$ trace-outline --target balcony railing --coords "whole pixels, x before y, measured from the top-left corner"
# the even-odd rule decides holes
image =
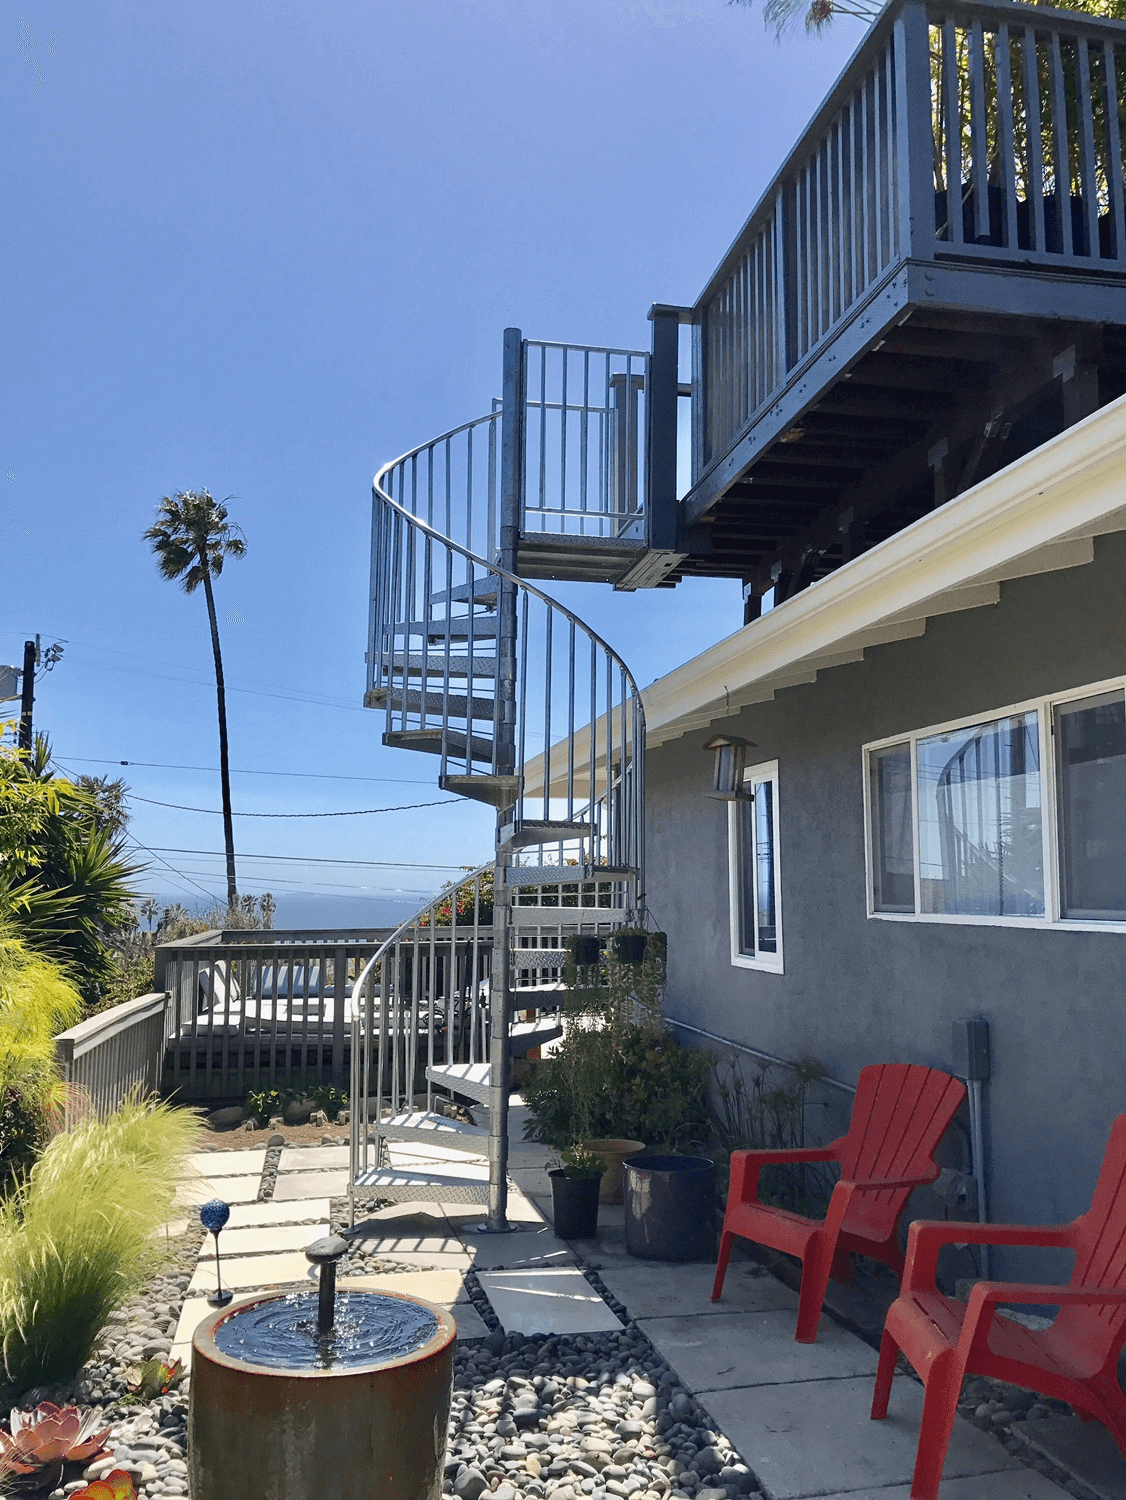
[[[697,483],[797,381],[851,320],[868,325],[870,337],[907,302],[943,294],[921,280],[874,308],[904,266],[969,265],[996,273],[993,289],[962,303],[1000,312],[1025,310],[1005,300],[1004,274],[1013,271],[1111,279],[1126,273],[1122,140],[1126,113],[1126,23],[995,0],[892,0],[871,29],[691,312],[695,327],[693,479]]]

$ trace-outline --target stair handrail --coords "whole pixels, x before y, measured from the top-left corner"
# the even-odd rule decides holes
[[[635,696],[643,731],[645,727],[644,708],[640,690],[627,665],[612,647],[578,615],[530,581],[503,568],[499,563],[488,561],[411,513],[382,488],[380,481],[390,471],[427,450],[456,436],[477,424],[500,416],[499,411],[461,424],[435,438],[421,444],[383,465],[373,480],[373,491],[387,504],[411,524],[442,544],[449,547],[471,563],[531,594],[583,632],[591,642],[607,652],[625,676]]]
[[[361,1065],[362,1040],[360,1027],[363,1002],[363,989],[374,970],[383,958],[407,932],[414,928],[429,914],[431,918],[447,896],[451,901],[450,935],[452,939],[459,925],[456,921],[456,895],[460,887],[482,878],[495,868],[491,858],[487,863],[467,872],[423,903],[390,934],[367,961],[357,976],[352,987],[351,1053],[350,1176],[353,1183],[358,1169],[366,1166],[369,1118],[369,1102],[366,1058]],[[373,997],[369,995],[366,1015],[368,1044],[370,1044],[374,1008]],[[465,924],[472,930],[478,924]]]

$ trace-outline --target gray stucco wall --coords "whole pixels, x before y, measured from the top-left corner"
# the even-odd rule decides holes
[[[987,1164],[994,1221],[1060,1222],[1087,1208],[1111,1123],[1126,1107],[1126,1055],[1122,1015],[1126,985],[1126,933],[882,921],[867,918],[861,747],[867,742],[1126,673],[1126,536],[1097,539],[1092,565],[1003,584],[1000,605],[931,619],[923,637],[871,649],[863,662],[827,670],[818,680],[649,752],[648,761],[648,885],[653,918],[669,935],[669,1013],[731,1039],[785,1057],[812,1053],[836,1076],[852,1083],[866,1062],[904,1060],[951,1068],[951,1019],[978,1012],[990,1021],[993,1074],[987,1087]],[[779,761],[779,839],[785,972],[779,976],[730,964],[726,806],[705,797],[712,766],[701,746],[715,732],[734,732],[756,743],[749,762]]]

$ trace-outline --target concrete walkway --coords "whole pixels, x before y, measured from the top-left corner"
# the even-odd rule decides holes
[[[545,1148],[520,1141],[522,1111],[513,1108],[509,1235],[479,1234],[480,1207],[438,1203],[396,1205],[356,1224],[366,1252],[397,1264],[394,1272],[341,1280],[340,1284],[416,1292],[453,1310],[461,1339],[480,1338],[488,1332],[465,1292],[464,1277],[471,1265],[504,1329],[531,1333],[582,1333],[616,1329],[622,1324],[579,1267],[584,1263],[596,1272],[764,1484],[772,1500],[908,1500],[921,1410],[921,1386],[905,1375],[896,1376],[888,1420],[873,1424],[868,1415],[877,1356],[870,1346],[825,1315],[814,1346],[794,1342],[795,1294],[755,1264],[736,1260],[729,1272],[722,1303],[711,1303],[712,1264],[664,1264],[634,1260],[625,1254],[623,1209],[602,1205],[598,1240],[569,1244],[552,1234]],[[183,1195],[194,1203],[217,1196],[233,1203],[231,1220],[221,1239],[223,1282],[240,1293],[314,1283],[301,1247],[327,1231],[328,1200],[346,1188],[346,1147],[284,1150],[273,1202],[255,1203],[264,1156],[261,1151],[201,1153],[193,1164],[207,1175]],[[941,1500],[1066,1500],[1066,1491],[1011,1459],[1000,1443],[959,1417],[949,1452]],[[214,1285],[215,1269],[210,1241],[204,1246],[176,1332],[172,1354],[189,1361],[191,1333],[209,1310],[205,1298]],[[444,1172],[482,1159],[428,1148],[428,1159]],[[393,1164],[420,1166],[419,1147],[391,1147]]]

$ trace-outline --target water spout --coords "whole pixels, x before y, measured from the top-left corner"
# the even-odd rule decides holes
[[[307,1247],[304,1253],[309,1262],[319,1267],[318,1334],[325,1335],[333,1329],[335,1317],[336,1275],[337,1262],[348,1251],[348,1241],[338,1235],[330,1235],[314,1242]]]

